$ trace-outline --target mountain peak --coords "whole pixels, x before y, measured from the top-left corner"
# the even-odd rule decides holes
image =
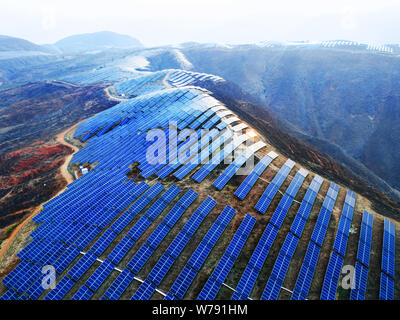
[[[112,48],[139,48],[143,47],[140,41],[128,35],[124,35],[109,31],[100,31],[100,32],[80,34],[69,36],[60,40],[55,43],[55,46],[64,52],[74,53],[81,52],[93,51],[98,50],[104,50]]]

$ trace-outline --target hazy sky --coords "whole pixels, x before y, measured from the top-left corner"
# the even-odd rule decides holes
[[[0,34],[20,37],[38,43],[52,43],[68,35],[108,30],[134,36],[147,46],[178,43],[188,41],[234,43],[246,43],[270,40],[319,40],[342,39],[383,43],[400,43],[400,0],[394,0],[272,0],[143,0],[139,1],[133,0],[0,0]]]

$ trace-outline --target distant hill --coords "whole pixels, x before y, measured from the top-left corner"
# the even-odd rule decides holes
[[[217,75],[234,82],[252,95],[259,99],[266,109],[271,110],[277,114],[279,118],[293,128],[299,137],[355,170],[354,161],[359,162],[400,192],[400,168],[398,164],[400,160],[400,129],[399,125],[400,113],[399,85],[400,81],[400,60],[395,52],[391,53],[382,51],[387,47],[378,47],[373,50],[361,45],[352,47],[348,49],[339,41],[330,43],[325,46],[318,45],[264,46],[250,46],[230,49],[226,48],[194,48],[182,49],[182,53],[193,66],[193,70]],[[362,47],[357,52],[354,48]]]
[[[39,52],[48,53],[52,52],[48,49],[39,45],[37,45],[29,41],[23,39],[12,37],[1,35],[0,36],[0,52],[11,51],[28,51]]]
[[[63,52],[70,53],[75,53],[91,51],[103,50],[113,48],[142,48],[143,46],[140,41],[128,35],[124,35],[112,32],[106,31],[101,32],[73,35],[62,39],[55,43],[55,46]]]

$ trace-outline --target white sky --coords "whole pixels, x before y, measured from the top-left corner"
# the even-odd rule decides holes
[[[367,42],[390,43],[400,43],[400,0],[272,0],[121,0],[0,0],[0,34],[8,35],[27,39],[36,43],[52,43],[68,35],[108,30],[137,37],[145,46],[181,43],[187,41],[232,43],[248,43],[269,40],[320,40],[343,39]]]

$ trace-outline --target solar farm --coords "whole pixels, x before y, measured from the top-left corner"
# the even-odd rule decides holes
[[[399,245],[395,223],[371,211],[356,193],[305,169],[282,155],[260,136],[251,134],[252,128],[242,121],[208,91],[194,84],[204,81],[223,81],[220,77],[179,70],[166,70],[123,81],[113,85],[116,93],[130,98],[80,123],[74,137],[86,145],[73,156],[72,165],[90,165],[91,170],[67,186],[67,190],[44,204],[41,212],[33,218],[38,227],[30,235],[31,241],[18,255],[20,262],[3,280],[0,295],[2,300],[130,300],[218,300],[222,299],[243,300],[330,300],[399,299],[398,273],[396,255]],[[161,160],[154,164],[147,156],[155,141],[147,139],[153,130],[165,138],[157,155]],[[44,266],[52,266],[56,273],[56,288],[44,288]],[[350,288],[343,288],[344,266],[353,266],[354,276]],[[197,139],[181,139],[188,128]]]

